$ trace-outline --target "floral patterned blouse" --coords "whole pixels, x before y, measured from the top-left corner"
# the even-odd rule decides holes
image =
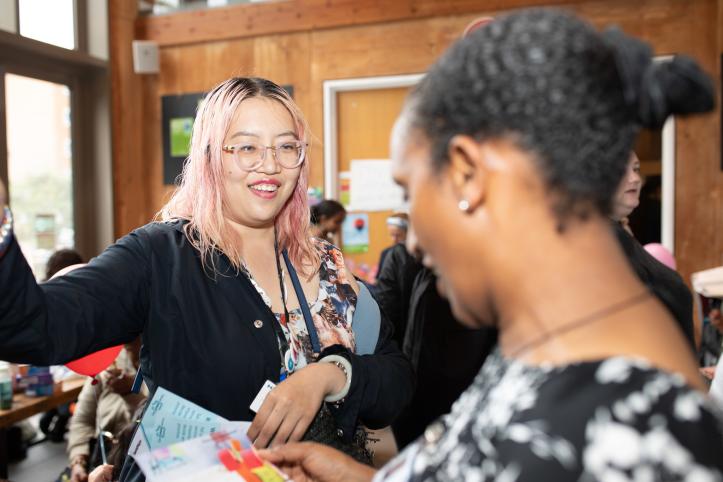
[[[428,427],[423,436],[383,468],[373,480],[450,481],[651,481],[723,481],[723,418],[709,398],[686,385],[682,376],[661,371],[640,360],[626,357],[616,357],[594,362],[583,362],[557,367],[536,367],[503,358],[498,349],[488,359],[473,383],[454,405],[450,413]]]
[[[319,292],[316,300],[308,300],[309,307],[322,349],[337,344],[344,346],[355,352],[355,343],[352,328],[352,320],[357,300],[357,295],[346,277],[346,272],[343,257],[340,250],[327,241],[315,238],[314,242],[321,259],[319,274]],[[289,346],[296,371],[314,360],[311,342],[301,307],[289,311],[290,320],[286,321],[284,313],[273,313],[281,325]],[[271,300],[260,285],[254,280],[249,271],[244,271],[270,310],[272,306]],[[286,277],[286,268],[282,270]],[[284,295],[288,300],[288,292]]]

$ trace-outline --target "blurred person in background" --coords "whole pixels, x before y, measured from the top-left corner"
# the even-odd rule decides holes
[[[311,217],[311,235],[318,238],[331,242],[339,247],[340,244],[340,234],[342,225],[346,217],[346,210],[342,204],[334,200],[326,199],[310,207]]]
[[[102,462],[102,457],[90,457],[94,453],[99,453],[98,438],[102,432],[108,432],[115,437],[132,421],[132,416],[147,396],[145,388],[140,394],[131,391],[140,363],[140,354],[141,342],[139,337],[131,343],[125,345],[111,367],[103,372],[97,377],[98,381],[89,378],[83,386],[69,424],[67,449],[69,460],[70,482],[86,482],[91,471]]]
[[[635,238],[627,223],[627,217],[638,207],[642,179],[640,175],[640,162],[635,153],[631,151],[625,173],[614,196],[611,214],[614,229],[619,242],[631,266],[639,278],[663,303],[673,316],[694,354],[696,350],[695,345],[693,314],[693,299],[690,291],[680,275],[653,257]]]
[[[69,408],[69,404],[64,404],[43,414],[39,422],[39,429],[46,435],[48,439],[54,442],[63,442],[68,422],[71,416]],[[84,263],[82,256],[76,251],[72,249],[62,249],[54,252],[49,258],[46,264],[45,281],[49,280],[58,272],[70,266]]]
[[[381,252],[378,264],[377,265],[377,273],[381,273],[387,256],[396,245],[403,245],[406,243],[407,235],[409,228],[409,222],[407,213],[401,212],[397,212],[388,217],[386,221],[386,225],[388,233],[392,241],[392,245],[386,248]]]

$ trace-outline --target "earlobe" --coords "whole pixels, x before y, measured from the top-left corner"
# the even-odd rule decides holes
[[[458,208],[465,213],[472,213],[484,203],[486,172],[482,158],[480,145],[474,138],[467,136],[459,135],[453,137],[449,143],[448,155],[450,160],[449,167],[453,188],[458,197]]]

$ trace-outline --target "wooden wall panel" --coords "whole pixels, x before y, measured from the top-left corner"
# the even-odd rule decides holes
[[[286,0],[260,4],[182,12],[172,15],[141,17],[137,23],[137,37],[152,40],[164,46],[223,41],[244,37],[254,37],[272,34],[318,30],[329,28],[389,22],[399,20],[457,15],[487,10],[491,11],[517,8],[522,6],[559,5],[572,4],[577,0],[559,0],[552,2],[545,0],[407,0],[382,1],[375,0]]]
[[[125,2],[117,0],[109,2],[109,38],[111,86],[113,177],[114,201],[114,230],[116,238],[149,221],[149,200],[158,187],[148,182],[148,167],[153,164],[149,161],[148,153],[143,148],[144,130],[154,128],[143,116],[143,104],[145,97],[141,90],[141,79],[133,73],[131,42],[134,37],[134,24],[137,13],[134,2]]]
[[[310,70],[310,83],[311,109],[305,111],[313,131],[319,135],[323,133],[323,84],[324,80],[419,73],[424,72],[433,62],[460,34],[467,25],[481,14],[469,14],[461,16],[394,22],[377,25],[358,26],[324,30],[312,32],[310,42],[311,55]],[[315,185],[323,186],[323,153],[320,147],[313,152],[312,180]]]
[[[723,239],[720,234],[723,223],[723,211],[720,197],[723,180],[720,164],[720,104],[715,113],[677,121],[676,152],[676,227],[675,231],[676,255],[680,262],[680,270],[687,281],[694,272],[723,264]],[[716,80],[716,84],[720,85],[718,48],[717,41],[719,25],[711,21],[717,17],[717,4],[712,1],[691,2],[689,15],[685,17],[687,21],[682,27],[687,30],[680,42],[687,46],[684,51],[694,56]]]
[[[294,85],[297,102],[305,112],[317,139],[312,150],[312,185],[323,185],[322,132],[322,88],[323,80],[423,72],[458,36],[471,19],[506,8],[545,4],[566,5],[600,28],[615,22],[626,31],[651,43],[657,54],[686,53],[695,56],[720,84],[719,55],[723,50],[723,0],[576,0],[549,2],[534,0],[451,0],[445,3],[432,0],[401,0],[397,2],[379,2],[375,0],[299,0],[138,19],[135,34],[161,43],[161,73],[154,79],[139,80],[131,72],[128,54],[130,46],[112,41],[112,64],[123,71],[113,74],[114,106],[124,107],[114,115],[114,152],[119,179],[115,179],[117,208],[116,232],[123,233],[148,220],[169,192],[161,183],[160,125],[158,108],[161,94],[203,91],[231,75],[259,75]],[[723,264],[723,211],[721,204],[723,177],[720,167],[720,124],[718,112],[700,118],[679,120],[677,137],[676,244],[680,270],[687,280],[693,271]],[[123,18],[111,18],[111,26],[121,26],[128,42],[128,11]],[[116,132],[116,123],[126,131]],[[127,144],[116,147],[119,138]]]

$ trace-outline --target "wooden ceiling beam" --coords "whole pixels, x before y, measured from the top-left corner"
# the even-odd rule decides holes
[[[157,16],[141,16],[136,21],[136,38],[155,41],[162,46],[182,45],[283,33],[288,33],[431,17],[490,12],[525,7],[551,5],[549,0],[395,0],[281,0],[264,3],[248,4],[189,11]],[[576,0],[558,0],[553,3],[561,6],[576,3]]]

